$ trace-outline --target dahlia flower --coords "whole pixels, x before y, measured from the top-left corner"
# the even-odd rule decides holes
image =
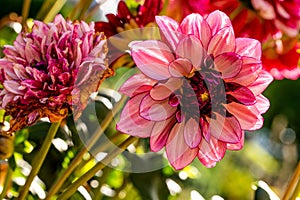
[[[261,69],[261,46],[257,40],[246,38],[236,38],[229,18],[223,12],[215,11],[204,18],[199,14],[190,14],[179,24],[171,18],[164,16],[156,16],[156,22],[161,33],[161,40],[153,40],[137,41],[130,43],[131,56],[139,69],[142,73],[135,75],[126,81],[119,90],[130,98],[121,114],[117,127],[119,131],[142,138],[150,138],[150,147],[152,151],[158,151],[165,147],[168,160],[175,169],[182,169],[193,161],[197,157],[206,167],[212,167],[223,158],[227,149],[232,150],[238,150],[242,148],[244,139],[244,130],[257,130],[263,125],[262,113],[266,112],[269,106],[269,101],[261,94],[272,80],[272,76]]]
[[[37,120],[43,117],[48,117],[51,122],[55,122],[66,116],[71,108],[77,118],[86,105],[89,95],[97,90],[100,80],[111,73],[106,64],[106,40],[103,34],[95,32],[93,23],[89,24],[82,21],[73,23],[64,19],[61,15],[57,15],[52,23],[46,24],[40,21],[34,21],[34,25],[30,33],[20,33],[17,37],[13,46],[5,46],[4,52],[5,56],[0,62],[0,82],[2,85],[0,96],[0,104],[2,109],[5,109],[5,114],[11,116],[11,132],[20,129],[25,126],[34,124]]]

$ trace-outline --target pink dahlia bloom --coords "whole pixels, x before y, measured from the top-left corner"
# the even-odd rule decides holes
[[[57,121],[61,118],[65,117],[69,109],[73,108],[76,116],[78,116],[85,106],[89,95],[97,90],[99,84],[101,79],[110,74],[110,70],[107,68],[106,59],[106,40],[102,33],[95,32],[93,23],[77,22],[66,21],[61,15],[57,15],[53,22],[48,24],[38,21],[34,21],[34,25],[31,33],[20,33],[17,37],[13,46],[5,46],[4,52],[5,56],[0,62],[0,82],[3,86],[0,95],[0,104],[2,109],[5,109],[5,114],[11,116],[11,131],[15,131],[27,125],[32,125],[39,119],[43,117],[48,117],[52,123]]]
[[[191,163],[196,156],[206,167],[211,167],[222,159],[227,149],[232,150],[242,149],[244,137],[244,130],[256,130],[263,126],[262,114],[269,108],[269,101],[261,94],[272,80],[272,76],[261,69],[261,46],[257,40],[245,38],[236,38],[229,18],[223,12],[215,11],[204,18],[198,14],[190,14],[179,24],[172,19],[164,16],[155,18],[161,33],[161,41],[153,40],[134,42],[130,43],[131,56],[142,73],[132,77],[123,84],[120,90],[130,97],[121,114],[120,120],[117,124],[117,129],[125,133],[142,138],[150,138],[150,147],[152,151],[159,151],[165,146],[168,159],[175,169],[180,169]]]

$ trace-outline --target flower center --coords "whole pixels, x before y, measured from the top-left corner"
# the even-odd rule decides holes
[[[180,122],[182,116],[189,118],[193,118],[198,119],[202,116],[212,117],[212,111],[217,112],[221,114],[225,114],[222,104],[225,103],[226,96],[225,85],[224,81],[222,80],[220,72],[213,69],[213,64],[212,59],[207,59],[203,64],[201,70],[193,72],[193,76],[189,77],[185,77],[182,88],[174,92],[174,95],[171,95],[170,100],[170,105],[174,105],[178,106],[177,116],[181,117],[176,119]],[[179,102],[175,105],[174,102]]]

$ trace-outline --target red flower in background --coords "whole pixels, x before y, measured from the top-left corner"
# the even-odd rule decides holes
[[[137,28],[142,28],[144,27],[155,20],[155,16],[158,15],[161,10],[163,5],[161,0],[145,0],[144,4],[143,5],[139,5],[136,10],[136,13],[132,13],[129,9],[124,1],[120,1],[118,5],[117,15],[111,14],[107,14],[106,16],[108,20],[108,22],[95,22],[95,29],[100,32],[104,32],[107,37],[109,37],[117,34],[125,30]]]
[[[123,109],[120,120],[117,124],[117,129],[128,134],[144,138],[150,137],[150,147],[152,151],[158,151],[165,146],[168,159],[174,168],[181,169],[189,164],[197,157],[206,167],[211,167],[223,158],[227,149],[232,150],[239,150],[243,147],[244,130],[255,130],[261,127],[263,123],[262,114],[269,108],[269,102],[261,94],[273,78],[266,72],[261,70],[261,46],[257,40],[246,38],[235,38],[229,18],[223,12],[217,11],[210,14],[205,18],[198,14],[192,14],[187,16],[180,25],[169,17],[157,17],[156,21],[161,32],[162,41],[155,40],[135,41],[130,44],[131,55],[137,66],[143,74],[136,75],[127,80],[121,88],[121,92],[129,96],[130,100]]]

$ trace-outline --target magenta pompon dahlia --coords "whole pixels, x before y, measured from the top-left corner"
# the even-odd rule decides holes
[[[161,33],[161,41],[155,40],[137,41],[130,43],[131,56],[142,73],[133,76],[122,85],[120,91],[130,97],[121,114],[120,120],[117,124],[117,129],[122,132],[142,138],[150,138],[150,147],[152,151],[158,151],[165,147],[168,160],[175,169],[181,169],[188,165],[197,157],[206,167],[212,167],[223,158],[227,149],[232,150],[238,150],[243,147],[244,137],[244,130],[255,130],[261,128],[263,124],[262,114],[269,108],[269,101],[261,94],[273,79],[271,75],[261,69],[261,45],[257,40],[246,38],[235,38],[231,22],[227,15],[219,11],[215,11],[204,18],[199,14],[190,14],[179,24],[171,18],[164,16],[156,16],[156,22]]]
[[[0,82],[3,86],[0,95],[0,104],[2,109],[5,109],[5,114],[11,116],[11,127],[10,131],[18,130],[28,125],[32,125],[39,119],[47,116],[52,123],[65,117],[71,108],[77,118],[86,105],[89,95],[97,90],[101,80],[112,73],[108,68],[106,58],[107,49],[105,36],[101,33],[95,32],[93,23],[88,24],[83,22],[65,20],[61,15],[57,15],[52,23],[47,24],[40,21],[34,21],[34,25],[30,33],[20,33],[17,37],[13,46],[5,46],[4,52],[5,57],[0,60]]]

